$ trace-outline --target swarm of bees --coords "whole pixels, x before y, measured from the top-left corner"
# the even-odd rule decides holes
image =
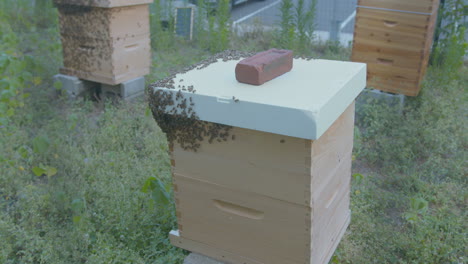
[[[251,53],[246,53],[233,50],[229,50],[215,55],[197,64],[185,68],[180,72],[174,72],[168,77],[150,85],[146,90],[149,100],[149,104],[154,118],[162,130],[166,134],[168,141],[172,147],[174,143],[178,143],[183,149],[195,151],[200,148],[202,141],[206,140],[210,143],[227,141],[229,139],[235,140],[235,135],[230,135],[231,126],[224,125],[200,120],[194,109],[195,105],[191,97],[185,95],[181,92],[197,93],[195,88],[192,84],[186,87],[182,85],[175,86],[174,79],[178,73],[185,73],[192,70],[198,70],[203,69],[216,62],[220,59],[224,61],[233,60],[237,60],[254,55]],[[161,88],[174,89],[178,90],[175,94],[162,90],[155,90],[155,88]],[[233,97],[233,102],[239,102],[239,99]],[[180,78],[179,82],[184,81]]]
[[[158,90],[150,97],[150,105],[152,112],[154,118],[162,130],[166,135],[169,143],[172,147],[174,143],[178,143],[183,149],[195,151],[201,146],[201,142],[206,138],[210,144],[215,140],[219,142],[227,141],[231,127],[215,123],[207,122],[200,120],[193,108],[194,104],[191,97],[186,98],[180,90],[174,95],[168,91]]]
[[[57,3],[56,6],[58,8],[60,16],[60,26],[63,45],[63,56],[65,69],[63,73],[73,75],[73,72],[67,72],[67,70],[79,70],[83,78],[87,76],[92,72],[101,70],[102,66],[102,62],[108,60],[112,55],[113,47],[110,32],[107,26],[110,22],[112,16],[115,9],[98,8],[87,6],[85,0],[79,1],[69,1],[73,4],[63,4]],[[93,29],[92,33],[88,32],[91,27]],[[91,36],[100,36],[98,38]]]

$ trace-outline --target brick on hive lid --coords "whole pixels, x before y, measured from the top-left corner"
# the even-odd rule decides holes
[[[290,71],[293,66],[293,52],[289,50],[271,49],[241,60],[236,66],[235,71],[236,79],[240,82],[255,85],[260,85]]]

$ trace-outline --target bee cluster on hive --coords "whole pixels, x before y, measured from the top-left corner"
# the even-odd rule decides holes
[[[191,97],[183,95],[182,91],[189,93],[196,93],[196,88],[192,85],[181,85],[175,86],[175,79],[177,74],[185,73],[192,70],[200,70],[205,68],[221,59],[222,61],[237,60],[254,55],[253,53],[243,52],[232,50],[227,50],[206,59],[196,64],[186,67],[182,71],[173,73],[168,77],[152,84],[148,87],[149,103],[154,118],[162,130],[166,134],[168,141],[171,146],[177,142],[183,149],[195,151],[201,146],[201,142],[206,140],[210,143],[227,141],[230,137],[233,141],[235,136],[230,134],[230,126],[204,121],[200,120],[194,109],[195,105]],[[175,89],[179,91],[173,96],[171,92],[160,90],[154,91],[155,88],[160,88]],[[233,97],[234,102],[240,101]],[[180,78],[179,82],[184,81]]]
[[[59,11],[60,17],[59,21],[61,30],[64,56],[63,55],[64,63],[68,68],[77,69],[91,69],[94,71],[100,70],[102,66],[101,61],[112,56],[112,47],[109,33],[105,27],[94,25],[108,25],[111,18],[111,14],[110,10],[104,9],[98,9],[90,6],[86,6],[86,1],[74,1],[73,4],[55,4]],[[92,38],[87,35],[86,28],[96,28],[92,35],[101,36],[101,38]],[[91,73],[81,71],[82,78],[86,78]],[[78,46],[81,52],[75,51]]]

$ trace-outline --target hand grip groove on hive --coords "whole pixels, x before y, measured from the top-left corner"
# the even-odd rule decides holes
[[[249,219],[260,220],[264,218],[264,212],[249,208],[226,202],[218,200],[213,200],[215,207],[222,211],[233,214],[239,216],[249,218]]]
[[[133,44],[131,45],[125,46],[125,48],[128,52],[128,50],[133,50],[137,48],[138,46],[138,44]]]
[[[338,190],[336,191],[335,191],[331,198],[328,200],[325,206],[326,209],[328,209],[333,203],[336,199],[339,192]]]
[[[388,27],[395,27],[398,23],[399,22],[387,20],[384,20],[384,25]]]
[[[86,45],[81,45],[80,44],[79,49],[85,51],[90,51],[95,49],[95,47]]]
[[[378,58],[377,57],[377,62],[381,64],[392,65],[394,61],[390,59]]]

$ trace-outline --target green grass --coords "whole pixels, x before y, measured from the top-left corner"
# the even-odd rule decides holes
[[[18,39],[16,51],[35,59],[26,69],[36,80],[25,84],[24,90],[32,95],[24,101],[26,106],[18,108],[9,125],[0,127],[0,263],[181,263],[186,253],[170,245],[167,232],[176,227],[173,204],[158,203],[151,194],[141,192],[149,177],[155,177],[166,185],[170,184],[170,166],[166,138],[149,113],[145,100],[128,103],[101,103],[83,100],[69,101],[57,95],[51,78],[61,63],[57,27],[38,28],[24,18],[11,26]],[[352,222],[331,263],[467,263],[467,203],[468,199],[466,173],[467,125],[466,89],[468,81],[468,69],[465,64],[461,70],[451,69],[452,78],[446,79],[446,68],[430,68],[424,85],[423,92],[418,98],[406,98],[405,109],[401,111],[383,101],[359,98],[356,125],[352,189]],[[208,50],[200,48],[197,44],[175,39],[173,46],[153,52],[153,69],[147,80],[152,82],[210,55]],[[276,37],[272,32],[255,31],[244,38],[231,36],[231,45],[244,50],[257,51],[269,48],[268,42]],[[347,60],[350,50],[329,43],[320,44],[315,43],[307,55],[323,58]],[[48,168],[48,175],[36,176],[32,170],[37,167]]]
[[[15,134],[2,133],[0,140],[3,157],[11,161],[2,163],[2,175],[0,179],[0,233],[3,245],[0,250],[0,263],[7,263],[121,263],[176,263],[184,257],[182,251],[170,246],[167,237],[168,232],[174,228],[173,206],[162,207],[154,203],[150,196],[141,190],[147,178],[153,176],[170,183],[170,167],[165,138],[152,118],[146,114],[146,103],[98,106],[88,102],[69,103],[55,99],[47,120],[42,119],[40,123],[12,126],[7,129]],[[40,164],[55,167],[58,173],[51,176],[36,176],[31,170]],[[33,143],[35,138],[47,138],[43,151],[34,151]],[[36,94],[46,96],[44,92]],[[51,107],[43,103],[42,107]]]

